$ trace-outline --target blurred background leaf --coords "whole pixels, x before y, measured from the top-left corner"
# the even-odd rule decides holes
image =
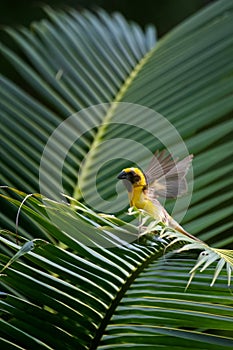
[[[112,160],[118,152],[111,146],[103,153],[100,146],[107,140],[119,137],[130,138],[145,146],[153,152],[162,145],[143,129],[115,128],[114,121],[117,111],[111,111],[111,105],[115,102],[129,102],[146,106],[164,115],[178,131],[188,147],[189,152],[195,155],[193,164],[195,177],[193,198],[188,213],[183,222],[188,230],[216,247],[229,247],[232,243],[232,221],[228,218],[231,211],[232,164],[231,160],[232,102],[233,83],[231,5],[225,1],[218,1],[210,7],[194,16],[192,20],[186,21],[156,43],[154,26],[148,26],[144,33],[136,23],[128,24],[120,14],[110,16],[101,9],[97,15],[84,10],[81,16],[75,11],[55,13],[51,8],[46,8],[48,19],[33,24],[30,29],[22,28],[18,30],[7,28],[8,38],[16,43],[13,50],[6,45],[2,46],[2,55],[19,75],[26,89],[16,85],[6,77],[1,77],[1,109],[3,144],[3,183],[29,193],[39,192],[38,181],[40,160],[46,143],[53,130],[70,115],[92,105],[105,102],[110,103],[102,114],[93,116],[97,123],[109,122],[109,127],[92,129],[73,145],[66,159],[63,169],[63,183],[65,192],[80,199],[79,182],[95,201],[92,182],[96,179],[98,191],[109,201],[113,200],[115,194],[116,175],[127,162]],[[15,212],[4,203],[3,218],[3,228],[14,228]],[[48,186],[54,195],[57,190],[55,181],[52,175],[48,181]],[[77,182],[78,169],[85,158],[86,164],[82,166],[83,177]],[[156,123],[151,123],[150,127],[152,136],[158,128]],[[53,156],[59,158],[58,151],[63,149],[60,141]],[[135,114],[130,117],[126,114],[129,123],[134,124]],[[87,127],[87,121],[80,118],[80,127]],[[32,228],[36,236],[43,238],[37,228]],[[98,164],[103,164],[103,169],[96,174]],[[167,209],[171,213],[172,203],[167,203]],[[132,155],[138,153],[132,146]],[[144,159],[144,164],[149,163],[149,159]],[[21,234],[26,234],[21,227]]]

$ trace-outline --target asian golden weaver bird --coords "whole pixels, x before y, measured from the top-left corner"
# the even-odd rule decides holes
[[[151,216],[155,218],[155,220],[163,223],[167,226],[172,228],[189,237],[199,241],[199,239],[191,235],[178,224],[168,213],[160,203],[157,198],[160,197],[172,198],[177,197],[185,193],[187,190],[186,174],[192,161],[193,155],[190,155],[181,161],[174,160],[170,155],[166,155],[164,150],[161,152],[156,152],[153,157],[146,172],[145,173],[138,168],[132,167],[123,169],[120,173],[117,178],[123,181],[128,193],[129,201],[131,207],[135,207],[138,209],[142,209]]]

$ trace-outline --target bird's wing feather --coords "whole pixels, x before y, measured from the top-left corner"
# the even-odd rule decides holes
[[[145,174],[148,182],[148,194],[151,199],[157,197],[161,197],[172,198],[180,196],[186,192],[187,192],[187,188],[186,175],[190,166],[193,156],[194,155],[190,155],[180,161],[177,159],[173,159],[171,155],[164,152],[166,151],[159,152],[157,151],[154,155]]]

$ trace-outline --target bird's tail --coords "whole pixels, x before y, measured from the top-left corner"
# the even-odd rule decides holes
[[[199,242],[200,242],[202,241],[198,238],[189,233],[181,226],[173,219],[171,218],[170,222],[169,223],[170,226],[179,232],[190,238],[191,238]]]

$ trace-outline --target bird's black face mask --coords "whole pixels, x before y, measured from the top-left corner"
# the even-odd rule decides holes
[[[133,184],[138,182],[141,179],[140,176],[133,171],[125,172],[127,171],[122,171],[117,177],[118,179],[123,180],[124,185],[126,188],[128,192],[132,192],[132,186]]]

